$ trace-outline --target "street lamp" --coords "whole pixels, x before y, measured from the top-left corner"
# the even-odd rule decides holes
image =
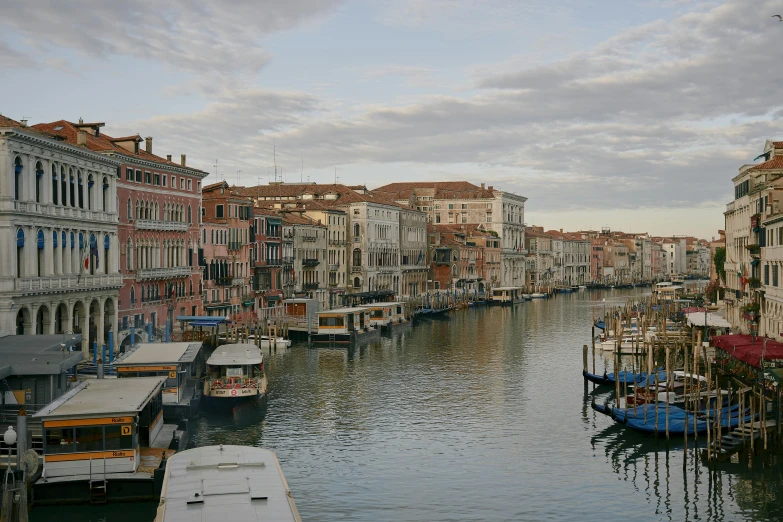
[[[755,344],[755,337],[758,333],[758,324],[754,319],[749,325],[750,331],[752,338],[752,344]]]
[[[9,426],[3,436],[3,441],[8,447],[8,457],[7,468],[10,472],[11,451],[11,447],[16,444],[17,440],[17,434],[12,426]]]

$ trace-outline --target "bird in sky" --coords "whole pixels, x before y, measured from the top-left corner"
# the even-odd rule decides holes
[[[775,18],[775,17],[779,18],[780,23],[781,22],[783,22],[783,15],[777,14],[778,15],[773,15],[770,17]]]

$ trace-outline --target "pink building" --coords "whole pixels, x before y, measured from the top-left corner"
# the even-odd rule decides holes
[[[117,191],[119,220],[120,270],[123,276],[123,286],[120,292],[117,342],[119,347],[128,343],[129,327],[143,329],[151,322],[158,338],[167,319],[175,333],[177,315],[200,315],[201,299],[197,291],[201,281],[201,273],[196,260],[199,236],[199,218],[201,211],[201,180],[209,173],[186,166],[186,157],[182,154],[180,163],[172,162],[170,155],[165,158],[152,154],[152,137],[143,139],[138,135],[114,138],[101,132],[104,123],[75,123],[62,120],[52,123],[35,125],[39,129],[56,135],[68,142],[119,159],[123,162],[118,176]],[[138,340],[146,340],[145,331],[138,331]]]

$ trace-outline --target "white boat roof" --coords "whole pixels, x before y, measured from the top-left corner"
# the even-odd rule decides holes
[[[498,290],[502,291],[509,290],[519,290],[522,288],[520,287],[495,287],[491,290],[495,291],[499,291]]]
[[[261,351],[255,344],[247,343],[235,343],[218,346],[209,358],[206,364],[215,366],[244,365],[260,364],[263,357]]]
[[[101,416],[118,416],[122,414],[135,414],[143,409],[155,393],[159,392],[167,377],[141,377],[122,379],[92,379],[84,381],[45,407],[33,416],[44,420],[51,420],[67,418],[89,418]]]
[[[202,346],[202,342],[187,343],[189,342],[175,342],[171,343],[140,343],[120,357],[115,362],[115,366],[160,364],[189,363],[195,359]]]
[[[168,459],[157,513],[156,522],[206,522],[225,520],[248,522],[264,520],[302,522],[292,496],[275,454],[269,450],[247,446],[222,445],[218,446],[206,446],[179,452]]]
[[[367,309],[360,307],[344,307],[346,308],[341,308],[329,310],[321,311],[317,312],[318,315],[325,314],[344,314],[358,312],[365,312]]]
[[[385,303],[379,303],[363,304],[357,305],[357,307],[362,308],[387,308],[395,305],[395,303],[387,303],[383,302]]]

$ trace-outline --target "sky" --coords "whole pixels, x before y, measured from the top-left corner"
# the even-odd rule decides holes
[[[152,136],[154,154],[187,154],[189,165],[210,172],[207,182],[253,185],[279,179],[291,182],[366,184],[370,189],[393,181],[462,180],[486,184],[527,197],[525,222],[554,229],[602,228],[663,235],[688,234],[710,239],[724,226],[723,210],[733,195],[732,177],[761,152],[766,139],[783,139],[782,68],[777,66],[783,37],[783,24],[771,16],[783,12],[783,0],[285,0],[168,0],[69,0],[0,1],[0,114],[37,123],[62,119],[106,122],[106,134]]]

